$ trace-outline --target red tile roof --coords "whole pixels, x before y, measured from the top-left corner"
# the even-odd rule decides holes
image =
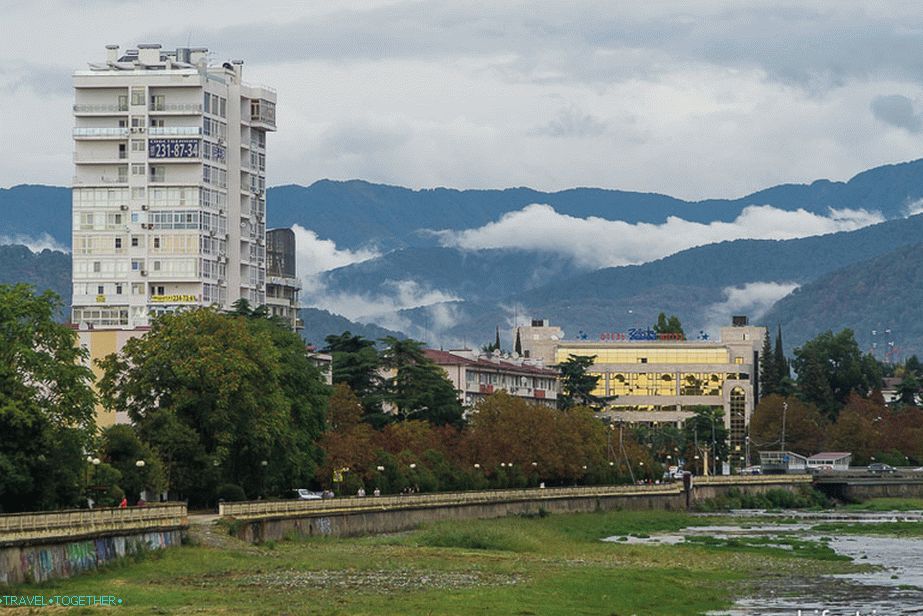
[[[494,361],[480,358],[476,360],[469,359],[449,352],[432,349],[424,349],[425,356],[438,365],[461,365],[493,370],[529,374],[550,377],[558,377],[558,372],[552,369],[526,365],[521,365],[501,359]]]
[[[821,452],[810,457],[809,459],[834,459],[843,457],[847,456],[851,456],[851,452]]]

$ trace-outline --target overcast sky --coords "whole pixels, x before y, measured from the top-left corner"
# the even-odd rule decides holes
[[[661,192],[687,198],[738,196],[775,183],[846,178],[871,166],[918,158],[923,130],[923,13],[916,2],[794,2],[498,2],[268,2],[244,2],[4,2],[0,30],[0,187],[26,183],[68,184],[72,175],[71,73],[105,57],[105,43],[161,42],[167,48],[189,44],[214,49],[214,60],[245,59],[245,80],[274,86],[279,92],[278,132],[270,137],[269,184],[310,183],[321,178],[358,178],[413,187],[501,187],[525,185],[548,190],[583,185]]]

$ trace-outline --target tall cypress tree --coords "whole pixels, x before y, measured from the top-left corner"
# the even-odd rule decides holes
[[[496,333],[494,346],[494,350],[500,350],[501,348],[499,329],[499,326],[496,326]]]
[[[522,356],[522,346],[521,342],[520,331],[517,327],[514,349],[514,351],[517,355]]]
[[[775,342],[773,365],[776,373],[776,388],[786,379],[790,378],[790,367],[783,350],[781,324],[778,324],[777,334]]]
[[[776,392],[779,384],[778,376],[778,372],[775,365],[775,358],[773,353],[770,335],[767,330],[765,337],[760,359],[760,398],[765,397]]]

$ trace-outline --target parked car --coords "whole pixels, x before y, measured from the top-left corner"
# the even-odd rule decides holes
[[[744,468],[740,469],[739,473],[742,475],[762,475],[762,468],[758,464],[753,466],[748,466]]]
[[[888,473],[893,473],[897,471],[893,466],[883,463],[872,463],[867,468],[868,472],[873,473],[877,473],[881,474]]]
[[[306,489],[295,489],[296,497],[297,500],[320,500],[321,496],[317,495],[317,494]]]
[[[684,470],[679,468],[671,467],[663,473],[662,479],[665,481],[678,480],[682,480],[683,476]]]

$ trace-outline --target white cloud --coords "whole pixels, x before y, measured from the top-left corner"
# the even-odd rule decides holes
[[[270,137],[269,184],[310,183],[319,178],[358,178],[416,187],[440,185],[481,188],[525,185],[549,191],[580,185],[662,192],[690,198],[738,196],[776,183],[846,177],[877,164],[919,157],[919,136],[891,125],[915,121],[900,106],[876,104],[881,122],[869,104],[893,92],[917,101],[923,65],[918,50],[923,39],[923,15],[914,3],[697,2],[692,12],[688,2],[626,3],[551,0],[544,2],[357,1],[298,3],[265,0],[256,16],[251,3],[230,0],[217,12],[210,3],[164,0],[151,12],[143,3],[49,1],[5,3],[0,48],[0,111],[18,121],[0,123],[0,142],[17,155],[0,159],[0,186],[24,183],[67,184],[73,172],[71,71],[103,58],[106,41],[129,46],[145,41],[209,46],[216,60],[244,58],[246,80],[277,86],[279,131]],[[99,33],[118,33],[118,39],[101,38]]]
[[[15,244],[27,246],[33,252],[40,252],[45,249],[70,253],[69,247],[64,246],[58,242],[49,233],[42,233],[39,237],[34,237],[23,235],[0,235],[0,245],[11,245]]]
[[[908,217],[916,215],[923,213],[923,199],[919,199],[908,202],[905,206],[904,209],[904,215]]]
[[[406,331],[411,327],[410,321],[397,313],[402,310],[427,306],[459,300],[453,295],[437,290],[422,287],[414,280],[387,281],[384,285],[390,292],[371,294],[343,293],[330,293],[322,286],[316,286],[302,298],[303,305],[321,308],[341,315],[351,320],[364,323],[374,323],[381,326]],[[453,317],[445,311],[435,311],[432,315],[434,325],[443,324]]]
[[[381,254],[373,248],[362,248],[355,250],[339,249],[334,241],[319,238],[315,232],[298,225],[293,225],[296,242],[296,266],[303,283],[301,298],[302,305],[324,309],[360,323],[371,323],[426,339],[438,338],[439,334],[461,318],[460,308],[448,303],[458,301],[457,296],[437,290],[425,288],[414,280],[401,280],[385,281],[382,292],[366,294],[328,291],[320,273],[377,257]],[[400,310],[426,308],[426,315],[417,326],[409,319],[401,315]]]
[[[706,322],[704,329],[712,335],[716,335],[720,327],[730,322],[732,315],[746,314],[750,316],[751,320],[757,320],[768,311],[775,302],[784,297],[800,286],[791,282],[780,283],[772,282],[750,282],[737,286],[723,288],[725,301],[708,306],[705,311]]]
[[[295,234],[296,248],[296,265],[299,276],[309,279],[318,273],[381,256],[376,250],[363,248],[357,250],[339,249],[334,241],[319,238],[314,231],[295,224],[292,228]]]
[[[827,217],[801,210],[788,211],[769,206],[747,206],[733,222],[698,223],[670,216],[664,224],[630,223],[594,217],[582,218],[559,214],[548,204],[532,204],[481,227],[462,231],[438,231],[442,245],[466,249],[505,248],[547,251],[569,257],[586,266],[598,268],[641,263],[664,257],[684,249],[722,241],[746,238],[763,239],[789,239],[856,229],[883,221],[881,214],[861,210],[830,210]]]

